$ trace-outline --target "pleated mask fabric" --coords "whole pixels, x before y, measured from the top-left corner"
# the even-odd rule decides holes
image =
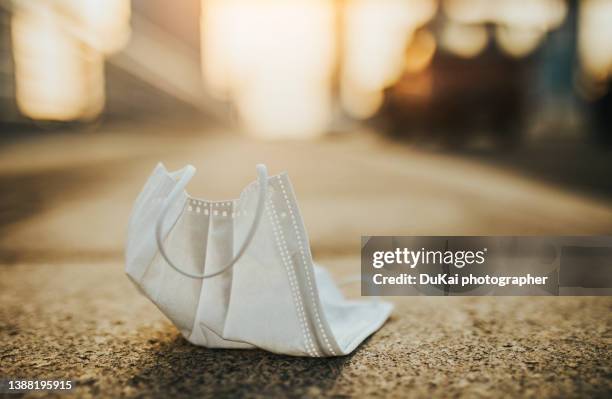
[[[210,201],[192,197],[184,189],[196,172],[192,165],[171,173],[160,163],[155,168],[135,202],[129,221],[126,248],[126,273],[142,293],[152,301],[173,323],[187,340],[194,344],[214,348],[259,348],[279,354],[316,357],[348,355],[365,339],[381,327],[392,312],[392,304],[377,300],[349,300],[344,297],[326,270],[313,262],[308,239],[290,180],[286,173],[268,177],[265,165],[257,165],[258,180],[248,185],[236,200]]]

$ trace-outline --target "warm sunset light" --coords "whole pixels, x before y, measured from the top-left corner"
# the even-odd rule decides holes
[[[17,103],[24,114],[32,119],[67,120],[76,119],[96,113],[100,110],[104,94],[100,87],[103,83],[101,58],[91,51],[86,52],[79,41],[65,32],[58,17],[49,7],[43,6],[26,9],[16,13],[13,18],[13,42],[15,58]]]
[[[552,29],[558,26],[564,19],[567,12],[567,3],[563,0],[525,0],[521,1],[511,0],[499,0],[495,1],[485,0],[443,0],[444,12],[452,19],[458,22],[469,24],[491,22],[509,25],[527,27],[537,27],[541,29]]]
[[[0,398],[199,398],[436,399],[461,398],[513,399],[606,398],[612,387],[612,0],[0,0],[0,363]]]
[[[120,49],[125,43],[129,35],[130,2],[126,0],[98,1],[100,0],[72,1],[53,3],[16,3],[15,12],[12,18],[12,38],[16,76],[16,94],[18,107],[25,116],[35,119],[66,121],[78,119],[89,119],[98,115],[103,109],[105,97],[104,78],[104,56]]]
[[[73,19],[78,30],[84,41],[97,50],[105,54],[111,54],[119,50],[125,45],[129,38],[130,30],[129,22],[131,13],[130,0],[63,0],[65,7],[64,9],[69,17]]]
[[[346,2],[345,15],[344,44],[342,76],[342,104],[346,111],[353,116],[359,118],[369,117],[378,109],[382,98],[381,91],[396,82],[406,66],[406,49],[411,40],[415,30],[429,20],[436,9],[436,2],[424,0],[403,1],[399,0],[380,1],[376,0],[355,0]],[[423,52],[414,56],[421,59],[410,60],[412,67],[427,58],[432,45],[431,40],[427,40],[426,50],[417,50]],[[349,99],[347,93],[362,94],[368,99],[364,100]]]
[[[212,93],[235,100],[240,116],[247,130],[257,136],[271,138],[316,136],[325,130],[329,121],[331,109],[331,79],[334,59],[334,10],[331,2],[323,0],[303,0],[291,2],[267,0],[255,1],[251,0],[203,1],[202,24],[202,64],[205,80]]]
[[[476,56],[486,47],[488,40],[486,29],[480,25],[472,25],[450,22],[444,26],[441,37],[441,42],[444,48],[456,55],[465,58],[470,58]]]
[[[247,1],[243,0],[209,0],[203,2],[202,23],[202,67],[207,87],[217,98],[234,101],[247,131],[261,137],[302,137],[319,135],[327,129],[332,109],[332,79],[337,63],[341,61],[340,100],[344,109],[352,116],[362,118],[370,116],[377,111],[382,101],[382,90],[397,81],[405,66],[405,50],[415,30],[430,19],[437,6],[433,0],[391,1],[357,0],[344,2],[342,7],[330,0],[302,0],[289,3],[278,0]],[[339,12],[343,12],[342,50],[335,47],[338,28],[335,16]],[[416,54],[412,65],[427,62],[432,45],[429,39],[423,54]]]
[[[579,17],[580,19],[578,41],[578,51],[581,65],[590,80],[597,82],[602,82],[609,78],[612,73],[612,1],[602,0],[585,0],[580,3],[580,10]]]
[[[537,29],[524,28],[504,26],[497,26],[495,32],[495,37],[498,44],[505,53],[518,58],[529,54],[539,45],[544,36],[544,32]]]
[[[465,57],[474,57],[485,47],[489,39],[482,25],[490,22],[495,25],[495,39],[502,51],[511,56],[519,58],[529,54],[539,46],[546,32],[557,28],[564,20],[567,13],[567,3],[563,0],[527,0],[523,1],[507,0],[492,1],[484,0],[447,0],[443,2],[445,12],[452,22],[444,28],[443,39],[446,48],[458,55]]]

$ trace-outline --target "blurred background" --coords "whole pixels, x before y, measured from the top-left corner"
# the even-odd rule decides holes
[[[123,227],[131,200],[158,159],[175,169],[190,161],[205,172],[192,186],[203,196],[236,196],[240,186],[251,179],[254,162],[269,162],[273,172],[288,170],[297,181],[307,219],[312,220],[313,240],[329,250],[345,251],[362,234],[430,234],[511,232],[516,233],[612,231],[612,157],[611,86],[612,61],[612,0],[524,0],[186,0],[173,4],[160,0],[2,0],[0,10],[0,127],[2,198],[0,245],[5,258],[13,259],[36,248],[44,253],[68,241],[67,252],[101,247],[110,254],[120,253]],[[86,207],[86,217],[96,228],[84,235],[76,207]],[[582,213],[562,203],[565,198],[601,214]],[[47,229],[40,224],[42,215],[55,215]],[[65,207],[67,220],[55,214]],[[373,206],[380,210],[373,214],[365,211]]]
[[[130,285],[123,272],[123,247],[131,205],[157,162],[163,161],[171,171],[191,162],[199,170],[187,189],[193,195],[210,199],[233,199],[255,176],[255,163],[266,162],[272,175],[286,170],[293,182],[315,258],[339,279],[360,272],[360,235],[575,235],[612,233],[612,0],[0,0],[0,360],[0,376],[77,379],[77,396],[174,396],[194,396],[209,392],[235,396],[250,392],[268,392],[266,396],[379,395],[408,391],[419,397],[477,396],[596,397],[610,392],[610,298],[453,298],[394,298],[395,316],[353,356],[324,362],[280,358],[260,352],[209,351],[187,345],[164,317]],[[358,295],[359,286],[346,289],[350,295]]]
[[[170,6],[164,1],[120,0],[1,1],[1,122],[5,136],[11,128],[34,129],[39,126],[84,129],[93,123],[151,119],[153,112],[183,108],[236,125],[255,137],[306,139],[337,131],[350,131],[358,124],[373,122],[379,130],[398,137],[445,142],[464,146],[483,140],[508,145],[539,139],[573,138],[610,144],[609,80],[612,62],[611,3],[607,0],[568,1],[564,0],[489,1],[481,0],[295,0],[289,1],[189,0]]]

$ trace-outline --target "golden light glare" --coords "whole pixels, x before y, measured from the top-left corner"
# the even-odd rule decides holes
[[[215,97],[235,103],[246,130],[260,137],[271,138],[317,136],[327,129],[333,108],[332,87],[340,50],[336,48],[338,3],[330,0],[207,0],[202,2],[202,70],[208,90]],[[382,103],[382,90],[399,78],[404,66],[404,51],[413,31],[430,18],[437,4],[432,0],[354,0],[342,3],[343,22],[342,69],[340,80],[340,101],[349,114],[359,118],[370,116]]]
[[[104,55],[117,51],[125,44],[129,35],[130,0],[57,0],[52,2],[15,2],[11,26],[15,67],[16,97],[17,104],[22,114],[33,119],[64,121],[95,118],[103,109],[105,98],[104,71]]]
[[[486,0],[445,0],[443,4],[445,12],[451,21],[455,21],[455,26],[476,25],[491,23],[496,25],[495,37],[501,49],[506,53],[515,57],[523,57],[532,52],[540,43],[545,33],[560,26],[567,16],[567,5],[565,0],[498,0],[494,1]],[[456,32],[462,35],[463,39],[454,39],[450,37],[446,37],[450,50],[459,54],[463,51],[458,47],[466,49],[465,54],[473,55],[479,53],[475,50],[482,41],[482,33],[473,34],[476,41],[472,46],[467,46],[465,39],[469,34],[467,29],[461,28],[462,32],[452,26],[448,32]],[[459,53],[452,49],[456,47]],[[467,51],[468,47],[473,51]]]
[[[347,2],[345,20],[345,50],[343,58],[344,64],[343,73],[347,76],[347,80],[359,85],[366,90],[380,90],[391,85],[396,82],[403,70],[404,64],[404,53],[414,31],[421,25],[430,19],[435,9],[435,3],[431,1],[415,1],[391,0],[386,1],[372,0],[357,0]]]
[[[584,0],[580,2],[579,15],[578,52],[581,66],[587,77],[594,82],[603,82],[610,78],[612,74],[612,1],[606,0]]]
[[[498,0],[494,1],[486,0],[444,0],[443,8],[447,16],[456,22],[467,24],[479,24],[487,22],[523,27],[537,28],[549,30],[558,27],[565,18],[567,11],[567,5],[565,0]]]
[[[14,13],[12,21],[12,33],[16,80],[16,97],[18,106],[23,114],[34,119],[58,120],[62,121],[80,118],[91,114],[92,110],[100,110],[104,94],[94,88],[104,87],[100,70],[100,60],[93,57],[84,57],[81,44],[62,29],[60,21],[52,9],[45,6],[38,6],[22,10],[18,10]]]
[[[79,118],[84,120],[93,119],[99,115],[103,111],[106,97],[105,89],[104,62],[103,55],[97,51],[87,47],[82,48],[83,78],[84,93],[85,100]]]
[[[230,78],[229,61],[231,51],[230,46],[232,39],[231,31],[235,28],[231,22],[232,14],[236,14],[238,10],[234,10],[235,5],[231,2],[224,5],[220,4],[219,0],[203,0],[200,23],[201,41],[201,66],[204,80],[209,94],[218,99],[223,100],[230,100],[230,90],[232,86],[232,79]]]
[[[495,32],[495,38],[500,48],[507,54],[517,58],[523,57],[531,53],[534,49],[538,47],[544,37],[544,32],[537,29],[523,29],[515,27],[497,26]]]
[[[445,0],[443,3],[443,8],[448,17],[457,23],[466,24],[477,24],[485,22],[490,19],[490,0]]]
[[[403,70],[406,74],[404,79],[400,85],[402,92],[411,96],[417,96],[424,97],[429,95],[431,81],[428,75],[421,76],[419,73],[426,69],[430,64],[435,53],[436,47],[436,42],[433,35],[427,30],[422,29],[413,34],[409,45],[404,54]],[[352,116],[358,119],[365,119],[373,116],[377,112],[384,102],[383,89],[371,90],[363,89],[360,85],[349,82],[343,82],[342,86],[341,97],[343,108]]]
[[[383,103],[384,97],[382,90],[364,90],[358,85],[352,84],[348,82],[342,82],[341,87],[340,98],[343,109],[352,117],[358,119],[366,119],[375,115]]]
[[[420,30],[414,35],[413,39],[408,48],[405,55],[405,71],[408,73],[416,73],[421,71],[427,67],[431,62],[435,53],[436,47],[436,41],[432,34],[426,30]]]
[[[334,10],[331,2],[323,0],[301,0],[288,2],[280,0],[210,0],[203,2],[202,23],[202,66],[206,84],[217,96],[234,100],[247,130],[257,136],[268,138],[302,137],[317,136],[326,130],[331,115],[331,79],[335,55],[334,40]]]
[[[441,45],[447,50],[458,56],[465,58],[472,58],[479,54],[486,46],[488,42],[488,35],[484,26],[480,25],[467,25],[450,22],[444,25],[441,35]]]
[[[416,29],[432,18],[437,6],[432,0],[389,0],[385,1],[373,0],[355,0],[347,2],[344,11],[344,50],[342,58],[341,102],[344,109],[352,116],[362,119],[372,116],[382,104],[382,91],[396,82],[407,66],[405,51]],[[410,67],[415,67],[419,62],[426,63],[427,53],[414,54]],[[352,98],[357,95],[361,98]]]
[[[91,47],[104,54],[111,54],[119,50],[124,47],[128,40],[130,35],[130,21],[131,11],[130,0],[59,0],[63,11],[70,17],[77,28],[79,37]]]
[[[520,28],[522,31],[529,30],[539,30],[543,31],[555,29],[562,23],[566,16],[567,12],[567,5],[565,0],[526,0],[522,1],[510,0],[500,0],[494,5],[490,1],[490,20],[494,22],[516,28]]]

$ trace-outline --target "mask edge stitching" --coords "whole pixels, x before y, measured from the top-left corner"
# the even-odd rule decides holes
[[[280,187],[290,214],[299,249],[304,267],[311,300],[314,310],[315,317],[318,328],[322,335],[328,350],[333,356],[337,356],[337,354],[332,347],[321,320],[319,313],[318,305],[315,299],[314,290],[312,281],[314,276],[311,277],[311,271],[308,265],[304,250],[304,246],[302,242],[302,237],[299,231],[295,214],[297,210],[294,212],[293,208],[288,196],[282,180],[279,178]]]
[[[298,315],[300,321],[300,325],[305,341],[308,354],[313,357],[318,357],[319,354],[314,345],[309,329],[307,329],[306,318],[304,312],[304,308],[303,304],[299,303],[300,296],[296,292],[296,284],[295,270],[292,264],[287,261],[288,257],[288,253],[286,241],[273,206],[270,199],[266,203],[266,210],[268,213],[272,222],[274,236],[275,236],[277,246],[281,256],[282,261],[288,276],[294,304],[295,311]]]

